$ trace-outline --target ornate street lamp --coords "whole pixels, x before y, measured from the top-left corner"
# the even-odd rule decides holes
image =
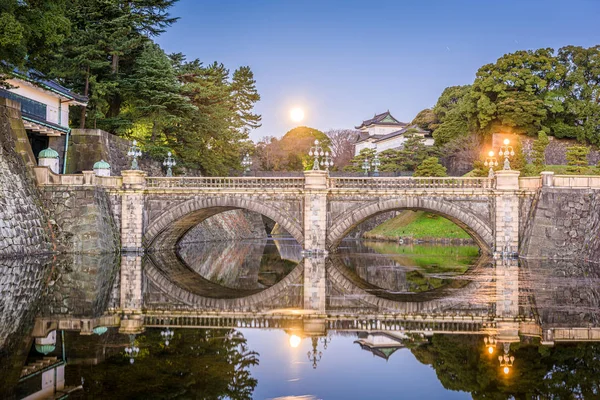
[[[250,171],[250,167],[251,167],[253,163],[250,156],[249,157],[249,153],[246,153],[241,163],[241,164],[244,168],[244,176],[249,176]]]
[[[498,162],[496,158],[494,157],[494,153],[493,151],[489,151],[488,156],[485,161],[484,164],[487,168],[489,165],[489,171],[488,175],[489,179],[494,177],[494,172],[493,168],[498,166]]]
[[[129,150],[127,154],[129,157],[133,157],[131,168],[133,170],[138,170],[139,168],[137,158],[141,157],[142,153],[140,148],[137,145],[137,141],[133,139],[132,145]]]
[[[509,156],[514,156],[515,154],[514,150],[512,146],[510,146],[510,141],[509,139],[505,139],[502,146],[500,146],[499,156],[501,157],[504,156],[505,158],[503,168],[505,170],[510,170]]]
[[[331,338],[330,336],[326,336],[321,338],[321,342],[323,343],[323,349],[325,350],[327,349],[327,345],[331,342]]]
[[[319,144],[319,140],[315,140],[314,142],[314,146],[310,148],[309,155],[309,156],[314,157],[313,170],[320,170],[319,167],[319,157],[321,157],[325,154],[322,147]]]
[[[334,164],[332,159],[328,151],[326,151],[323,159],[321,160],[320,165],[325,167],[325,171],[329,171],[329,168],[333,166]]]
[[[369,160],[365,158],[365,159],[362,164],[362,168],[364,171],[364,175],[367,176],[369,175],[370,165],[370,164]]]
[[[134,360],[138,355],[140,350],[139,347],[135,346],[134,342],[135,338],[135,335],[131,334],[129,336],[130,341],[130,345],[124,349],[126,354],[129,358],[130,364],[134,364]]]
[[[172,154],[169,150],[168,154],[163,163],[163,166],[166,166],[167,168],[166,176],[168,177],[172,177],[173,175],[172,171],[172,167],[176,165],[176,162],[173,157],[172,159]]]
[[[167,327],[166,330],[161,331],[161,336],[165,343],[165,346],[169,346],[170,341],[174,336],[174,332]]]
[[[515,358],[514,356],[509,356],[510,344],[511,343],[503,343],[504,351],[504,355],[500,355],[499,354],[498,359],[500,363],[500,366],[505,374],[508,375],[510,371],[510,368],[512,368]]]
[[[490,336],[489,338],[487,337],[484,338],[484,342],[487,350],[489,354],[493,354],[495,350],[496,346],[496,340],[494,336]]]
[[[322,352],[317,350],[318,340],[317,338],[312,338],[312,351],[307,352],[307,356],[310,362],[311,361],[312,361],[313,369],[316,369],[317,365],[317,363],[321,360],[322,356]]]
[[[379,171],[378,169],[381,164],[378,154],[375,154],[374,158],[371,163],[371,165],[374,169],[373,172],[373,176],[375,177],[379,176]]]

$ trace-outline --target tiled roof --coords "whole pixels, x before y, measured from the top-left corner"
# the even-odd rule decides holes
[[[408,124],[401,122],[394,118],[389,111],[380,114],[376,114],[373,118],[363,121],[361,125],[356,127],[356,129],[360,129],[360,128],[369,126],[374,124],[383,125],[400,125],[404,126]],[[387,117],[388,121],[385,121],[384,121]],[[389,121],[390,119],[393,121]]]
[[[374,135],[371,137],[380,136],[373,142],[376,143],[381,142],[401,135],[412,129],[416,130],[416,133],[420,133],[424,135],[425,136],[429,136],[430,134],[429,132],[422,129],[415,125],[410,125],[412,126],[407,126],[397,131],[395,131],[385,135]]]

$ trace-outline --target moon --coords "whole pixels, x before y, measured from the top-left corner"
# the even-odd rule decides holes
[[[297,107],[298,108],[293,108],[290,112],[290,116],[293,122],[299,122],[303,120],[305,115],[303,110],[302,109]]]

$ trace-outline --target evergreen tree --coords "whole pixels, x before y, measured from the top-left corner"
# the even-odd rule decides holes
[[[169,58],[158,45],[148,41],[140,55],[136,58],[131,74],[122,79],[122,95],[128,106],[122,115],[122,119],[133,122],[144,123],[151,127],[150,143],[154,145],[165,127],[179,124],[191,113],[198,109],[190,103],[190,99],[181,94],[181,86],[177,79],[176,72]]]
[[[590,151],[590,148],[586,146],[571,146],[567,148],[566,156],[568,165],[567,170],[569,173],[580,174],[584,172],[587,169],[588,163],[587,157]]]
[[[447,176],[446,168],[439,163],[439,159],[436,157],[428,157],[417,167],[415,171],[414,176],[423,177],[443,177]]]
[[[360,151],[357,155],[353,157],[348,166],[344,167],[344,171],[353,172],[364,172],[362,167],[365,160],[369,161],[369,166],[375,155],[377,150],[370,148],[365,148]]]
[[[36,1],[4,0],[0,3],[0,62],[0,87],[5,86],[5,79],[12,71],[15,66],[24,69],[32,68],[44,69],[41,61],[46,55],[50,55],[58,50],[69,33],[71,25],[69,20],[65,15],[67,2],[63,0],[49,1]]]
[[[549,143],[548,137],[543,130],[538,133],[538,139],[534,142],[533,147],[533,164],[541,170],[545,165],[545,150]]]
[[[402,168],[405,171],[414,171],[419,164],[428,156],[428,150],[424,143],[423,137],[415,134],[415,130],[408,130],[405,134],[406,140],[399,152],[399,156]]]

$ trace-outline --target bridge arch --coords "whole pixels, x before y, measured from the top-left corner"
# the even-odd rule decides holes
[[[234,310],[255,309],[262,306],[276,304],[279,299],[288,297],[297,298],[299,304],[301,300],[301,296],[289,296],[290,287],[298,288],[303,276],[304,266],[301,262],[281,280],[273,285],[264,289],[247,290],[227,288],[207,280],[193,271],[182,261],[177,262],[178,257],[174,255],[167,256],[167,260],[161,257],[155,257],[151,255],[145,258],[144,271],[146,278],[170,298],[192,308],[207,310],[215,309],[226,310]],[[215,289],[219,292],[217,297],[214,293]]]
[[[380,288],[369,283],[352,271],[337,257],[332,257],[327,273],[327,278],[333,287],[352,297],[358,299],[367,305],[383,310],[391,310],[408,314],[412,313],[443,312],[458,304],[471,304],[470,299],[486,298],[485,293],[489,290],[488,283],[491,279],[488,266],[489,258],[483,256],[459,279],[455,280],[453,284],[423,292],[415,293],[386,293]],[[482,305],[477,305],[473,309],[480,309]],[[373,294],[375,290],[379,294]]]
[[[492,228],[480,218],[473,213],[443,199],[436,199],[429,197],[405,196],[391,199],[369,203],[347,211],[338,216],[332,223],[328,231],[327,247],[331,250],[335,250],[343,238],[357,226],[370,218],[382,213],[395,210],[420,210],[434,213],[443,216],[456,224],[466,231],[476,242],[484,252],[490,253],[494,243],[494,236]]]
[[[259,213],[271,219],[279,224],[302,245],[304,241],[301,225],[295,218],[286,211],[270,205],[239,197],[229,196],[219,196],[217,197],[197,197],[182,203],[166,211],[157,218],[149,222],[143,236],[143,243],[145,248],[174,248],[179,240],[192,228],[206,219],[221,212],[237,209],[243,209]]]

